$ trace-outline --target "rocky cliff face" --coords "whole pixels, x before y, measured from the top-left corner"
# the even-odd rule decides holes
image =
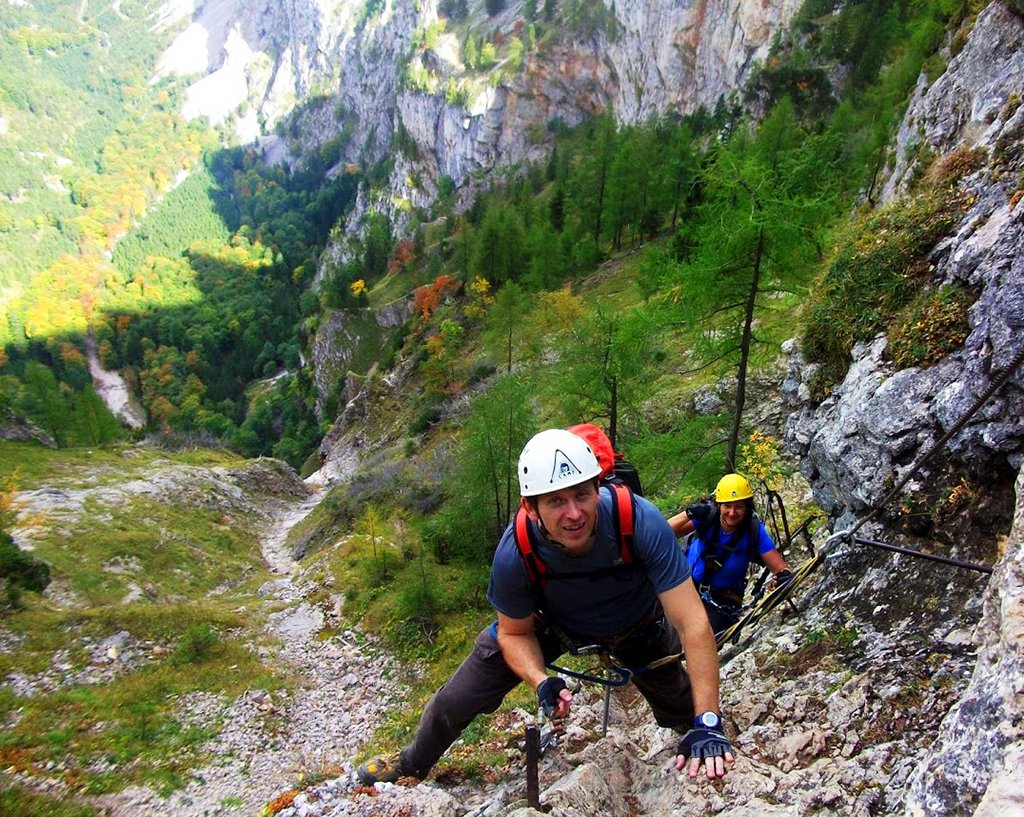
[[[1018,509],[1002,558],[984,598],[984,614],[974,636],[982,644],[969,686],[942,723],[934,743],[910,780],[907,814],[915,817],[972,814],[976,817],[992,817],[1024,814],[1024,636],[1024,472],[1017,478]]]
[[[929,143],[933,156],[961,148],[981,150],[986,163],[963,182],[974,202],[954,232],[935,247],[931,255],[933,286],[957,281],[981,293],[969,312],[971,331],[963,347],[930,368],[895,371],[882,360],[886,337],[855,347],[853,364],[843,383],[820,406],[810,406],[800,380],[810,374],[797,359],[785,392],[797,410],[790,417],[787,435],[823,507],[844,524],[874,505],[891,486],[891,475],[902,476],[919,455],[962,418],[992,381],[1024,348],[1024,224],[1024,211],[1017,205],[1024,115],[1017,92],[1022,68],[1024,19],[995,2],[980,15],[962,51],[950,61],[947,72],[929,88],[920,85],[901,129],[904,141],[911,132]],[[1007,492],[1024,458],[1024,370],[1016,369],[1000,392],[950,439],[947,452],[967,471],[986,475],[987,488],[999,481]],[[942,456],[921,473],[921,481],[941,472],[949,457]],[[896,172],[904,178],[909,171],[900,164]]]
[[[553,119],[572,126],[599,111],[612,110],[619,122],[635,123],[666,112],[688,113],[702,105],[710,107],[740,85],[753,61],[766,54],[772,35],[790,19],[800,5],[794,0],[770,4],[741,0],[699,0],[689,3],[671,3],[660,0],[628,0],[607,4],[614,20],[586,34],[561,31],[525,57],[522,68],[493,85],[464,68],[458,43],[451,37],[426,56],[442,85],[447,78],[468,83],[471,98],[464,105],[447,103],[443,94],[400,89],[394,99],[395,117],[415,144],[414,158],[397,159],[388,194],[420,208],[430,204],[441,176],[451,177],[466,203],[475,191],[475,180],[521,161],[545,156],[549,147],[538,136]],[[399,83],[375,82],[371,99],[353,93],[350,83],[342,81],[338,97],[362,117],[379,108],[385,94]],[[502,15],[480,23],[481,27],[510,36],[521,22],[522,3],[510,3]],[[430,25],[437,17],[432,3],[423,3],[419,25]],[[404,215],[384,201],[400,225]],[[349,222],[356,225],[363,214],[357,207]],[[383,62],[362,69],[381,70]]]
[[[441,176],[451,177],[459,188],[468,185],[476,175],[544,154],[547,148],[527,135],[557,117],[570,126],[599,110],[611,108],[621,122],[632,123],[668,111],[686,113],[702,105],[710,107],[740,84],[754,60],[765,54],[773,34],[790,19],[800,2],[763,3],[756,0],[619,0],[608,5],[606,24],[582,34],[556,29],[520,66],[493,84],[495,73],[472,72],[463,64],[459,40],[448,32],[415,60],[428,63],[441,88],[434,91],[408,89],[399,74],[411,56],[414,33],[438,22],[437,0],[385,3],[375,10],[357,0],[301,0],[287,4],[258,0],[211,0],[194,11],[186,4],[166,4],[161,20],[164,25],[192,19],[160,61],[158,74],[204,75],[189,87],[185,113],[220,123],[235,115],[236,131],[243,140],[260,139],[272,156],[283,156],[272,127],[297,104],[300,109],[289,143],[293,156],[333,138],[348,125],[339,160],[367,165],[390,153],[400,123],[416,147],[397,160],[387,190],[378,202],[363,198],[351,221],[356,224],[368,206],[381,206],[401,222],[403,206],[427,206]],[[510,2],[503,13],[490,19],[474,3],[469,20],[478,30],[510,36],[522,23],[522,2]],[[446,102],[443,84],[451,77],[471,89],[466,104]]]
[[[885,614],[889,634],[928,626],[927,594],[961,623],[941,639],[981,645],[971,685],[936,729],[936,739],[906,781],[906,815],[1024,814],[1021,797],[1020,620],[1021,509],[1019,472],[1024,456],[1024,373],[1018,364],[1024,345],[1024,216],[1019,206],[1024,118],[1019,97],[1024,23],[1018,10],[997,1],[982,12],[943,75],[930,86],[921,80],[901,127],[897,163],[885,195],[897,196],[915,170],[911,158],[969,149],[984,157],[984,166],[963,181],[974,202],[956,229],[931,252],[933,285],[961,282],[980,294],[969,312],[970,332],[963,347],[927,369],[894,370],[883,359],[885,335],[854,348],[854,361],[845,379],[821,405],[810,405],[803,385],[809,372],[791,344],[793,366],[785,391],[794,408],[786,433],[818,500],[844,529],[866,515],[944,433],[954,432],[947,445],[917,473],[898,500],[905,512],[916,506],[940,518],[927,533],[945,552],[999,565],[984,594],[983,617],[979,583],[966,572],[943,588],[934,583],[934,570],[897,560],[891,567],[853,545],[836,557],[833,564],[859,579],[861,587],[832,597],[847,606],[857,598]],[[908,516],[890,508],[873,529],[892,537],[911,526]],[[954,507],[955,487],[937,495],[934,486],[958,481],[978,486],[964,507]],[[1006,382],[979,411],[961,422],[994,379],[1008,374]],[[1003,523],[1013,503],[1015,481],[1017,509],[1010,537],[1002,540]],[[862,595],[865,582],[873,589],[869,598]]]
[[[205,117],[214,125],[234,119],[234,128],[240,140],[247,143],[268,134],[273,125],[307,97],[331,87],[338,79],[340,64],[335,57],[352,40],[355,12],[364,4],[350,0],[302,0],[285,4],[260,0],[210,0],[204,3],[170,0],[159,10],[157,26],[168,27],[185,24],[184,28],[158,62],[156,76],[200,76],[188,89],[183,112],[188,118]]]

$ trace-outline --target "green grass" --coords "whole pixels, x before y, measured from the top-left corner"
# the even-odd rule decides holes
[[[51,449],[36,443],[0,441],[0,474],[17,474],[17,486],[19,490],[32,490],[43,485],[71,489],[120,484],[133,475],[144,476],[157,465],[174,463],[206,467],[238,465],[245,460],[228,450],[197,449],[170,454],[153,447],[118,445],[106,447]]]
[[[928,280],[927,254],[937,241],[948,233],[966,208],[966,197],[943,187],[936,187],[902,200],[862,220],[849,231],[815,289],[807,308],[803,350],[809,361],[822,364],[812,383],[812,393],[820,399],[827,395],[834,385],[842,380],[850,364],[850,352],[855,342],[868,340],[888,327],[924,288]]]
[[[896,368],[932,365],[946,355],[962,347],[970,331],[968,312],[977,297],[976,293],[963,286],[952,285],[922,292],[901,311],[889,332],[890,339],[885,353]]]
[[[20,515],[34,545],[33,555],[48,562],[56,583],[71,590],[80,606],[61,610],[35,593],[22,593],[23,609],[4,611],[0,625],[17,646],[0,654],[0,678],[16,671],[37,684],[32,697],[18,697],[8,685],[0,689],[0,722],[7,724],[0,738],[0,769],[12,768],[40,779],[60,779],[76,792],[105,793],[138,783],[166,791],[185,784],[192,768],[204,760],[202,748],[220,725],[189,726],[176,713],[181,697],[200,691],[222,696],[226,704],[247,689],[279,689],[288,682],[284,675],[263,665],[246,644],[264,639],[257,586],[269,577],[259,555],[258,532],[244,509],[227,504],[217,489],[218,475],[189,475],[174,488],[150,492],[116,490],[127,481],[148,479],[159,468],[237,466],[244,460],[222,451],[167,452],[143,447],[54,450],[28,444],[1,443],[0,462],[10,472],[16,467],[21,490],[52,487],[70,490],[93,489],[78,508],[60,509],[58,501]],[[131,638],[129,650],[138,656],[131,670],[92,685],[82,681],[98,643],[124,630]],[[15,791],[0,813],[86,814],[90,811],[54,811],[45,800]],[[122,602],[133,583],[144,590],[145,601]]]
[[[50,563],[53,579],[62,579],[91,606],[120,602],[134,587],[141,587],[148,596],[166,601],[181,597],[198,598],[217,588],[265,570],[261,560],[255,533],[241,519],[235,519],[221,510],[189,507],[142,497],[134,497],[123,505],[105,504],[94,498],[86,499],[84,515],[68,522],[41,512],[34,517],[39,534],[33,531],[34,555]]]
[[[66,583],[73,592],[94,607],[121,601],[133,588],[142,588],[149,598],[165,600],[202,597],[219,587],[266,575],[259,552],[258,532],[246,516],[226,511],[215,487],[217,475],[176,482],[184,486],[170,494],[117,491],[117,487],[133,479],[147,479],[156,468],[185,465],[202,467],[238,465],[245,461],[231,453],[199,450],[175,454],[142,447],[54,450],[22,443],[4,443],[0,445],[0,472],[14,473],[18,489],[25,491],[45,486],[70,490],[94,490],[80,499],[81,508],[61,509],[59,503],[35,505],[36,510],[25,509],[19,521],[34,545],[33,555],[50,564],[52,579]]]
[[[0,813],[7,817],[95,817],[100,813],[91,806],[69,802],[65,799],[59,800],[18,787],[0,788]]]
[[[280,689],[286,682],[282,675],[264,666],[244,642],[253,639],[244,633],[251,620],[231,604],[216,605],[200,603],[116,605],[71,611],[55,611],[38,602],[3,618],[4,628],[22,640],[16,650],[0,656],[0,676],[15,671],[33,677],[45,672],[49,678],[68,677],[89,665],[90,649],[110,634],[125,631],[133,637],[132,650],[139,650],[149,658],[132,671],[99,684],[75,684],[51,692],[42,687],[33,697],[18,697],[7,687],[0,689],[0,719],[12,721],[0,737],[0,766],[46,778],[55,774],[78,791],[97,793],[116,791],[130,784],[152,785],[167,791],[187,781],[189,769],[203,760],[202,745],[216,733],[217,723],[200,728],[182,723],[175,712],[182,695],[202,691],[223,696],[226,703],[249,688]],[[50,761],[58,765],[59,772],[45,771]],[[55,655],[66,668],[55,671]]]
[[[7,695],[0,699],[0,711],[6,719],[17,709],[19,719],[0,736],[0,764],[39,775],[51,759],[64,767],[60,777],[82,792],[97,793],[116,791],[130,784],[154,785],[166,791],[180,786],[187,778],[189,770],[203,759],[202,745],[214,735],[217,725],[201,727],[184,724],[174,715],[179,697],[189,693],[203,691],[225,696],[226,701],[251,688],[278,689],[283,680],[260,665],[259,660],[237,640],[220,640],[203,658],[192,661],[163,660],[104,684],[75,686],[25,699]]]

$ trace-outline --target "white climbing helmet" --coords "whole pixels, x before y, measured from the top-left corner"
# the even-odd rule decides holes
[[[582,438],[564,429],[550,429],[538,433],[527,442],[519,457],[517,470],[519,479],[521,496],[528,497],[543,494],[584,483],[599,476],[602,470],[592,449]]]

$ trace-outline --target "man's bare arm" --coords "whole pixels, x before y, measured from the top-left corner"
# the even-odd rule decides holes
[[[688,578],[684,583],[659,595],[668,621],[678,630],[685,654],[687,671],[690,678],[694,707],[697,714],[720,711],[719,690],[719,667],[715,639],[705,611],[692,580]],[[708,778],[723,777],[734,758],[730,745],[722,732],[711,732],[711,741],[707,740],[701,729],[694,729],[681,740],[675,768],[682,770],[687,765],[690,778],[698,776],[702,761]]]
[[[719,668],[716,642],[708,618],[692,580],[688,579],[680,585],[659,595],[666,617],[679,633],[686,659],[686,667],[692,686],[695,711],[699,713],[706,711],[719,711]]]
[[[572,697],[560,679],[552,679],[553,684],[557,682],[558,686],[550,689],[540,690],[541,685],[549,678],[546,670],[542,650],[536,636],[533,617],[521,619],[511,618],[498,612],[498,643],[507,664],[516,674],[537,691],[543,705],[553,718],[563,718],[568,715]]]

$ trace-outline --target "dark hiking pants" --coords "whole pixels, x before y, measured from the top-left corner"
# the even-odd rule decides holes
[[[436,762],[478,714],[493,713],[521,680],[507,665],[491,629],[487,627],[477,637],[473,650],[447,682],[432,696],[423,713],[412,743],[401,751],[400,767],[403,773],[425,778]],[[632,680],[648,702],[660,726],[688,729],[693,725],[694,711],[688,679],[679,661],[635,675]],[[661,621],[661,626],[645,628],[644,632],[614,647],[613,653],[625,666],[636,668],[656,659],[679,651],[679,639],[674,629]],[[551,663],[567,649],[553,634],[541,633],[539,639],[546,663]]]

